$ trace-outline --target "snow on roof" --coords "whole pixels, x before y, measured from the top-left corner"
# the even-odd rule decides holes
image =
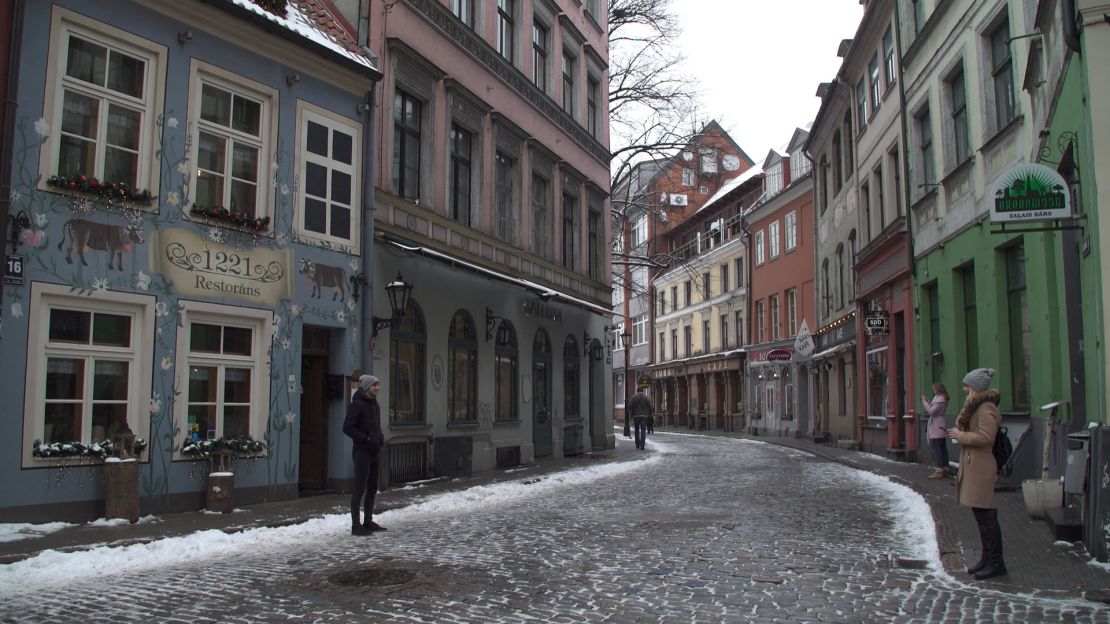
[[[288,0],[285,16],[279,16],[265,10],[253,0],[228,0],[234,5],[263,17],[310,41],[319,45],[337,55],[376,72],[380,71],[367,54],[358,47],[345,29],[319,0]]]
[[[716,202],[724,197],[733,190],[747,181],[763,173],[763,169],[758,166],[753,166],[746,170],[740,175],[725,182],[718,191],[703,204],[695,213],[696,214],[705,210]]]

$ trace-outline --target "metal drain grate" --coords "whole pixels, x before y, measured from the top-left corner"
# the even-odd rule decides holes
[[[328,577],[328,581],[336,585],[349,587],[382,586],[399,585],[412,581],[416,576],[414,572],[402,569],[363,568],[364,569],[349,570],[333,574]]]

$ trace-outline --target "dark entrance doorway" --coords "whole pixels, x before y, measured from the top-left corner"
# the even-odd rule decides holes
[[[305,327],[303,331],[303,344],[301,364],[302,388],[300,407],[299,488],[303,494],[327,490],[328,438],[328,426],[329,402],[326,391],[329,355],[329,332],[325,328]]]

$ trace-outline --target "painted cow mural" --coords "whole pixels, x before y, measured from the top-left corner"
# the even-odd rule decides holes
[[[122,270],[122,258],[124,253],[132,251],[132,243],[141,244],[145,242],[141,237],[141,227],[134,225],[123,226],[100,223],[84,219],[71,219],[63,226],[63,234],[57,246],[60,251],[68,235],[70,243],[66,251],[66,262],[72,264],[72,252],[76,250],[83,266],[87,266],[85,252],[90,249],[108,252],[108,269]]]
[[[328,265],[321,265],[303,258],[300,262],[299,272],[306,275],[308,282],[312,287],[311,297],[320,299],[322,288],[331,288],[333,292],[332,302],[338,297],[340,301],[344,301],[346,293],[346,273],[342,268]]]

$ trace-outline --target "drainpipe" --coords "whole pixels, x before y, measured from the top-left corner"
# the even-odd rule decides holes
[[[364,129],[362,179],[362,253],[360,270],[367,280],[367,284],[360,299],[361,339],[358,344],[356,357],[358,368],[373,375],[373,358],[369,351],[369,340],[373,333],[373,313],[372,300],[375,294],[374,286],[375,282],[373,270],[375,265],[373,258],[375,225],[374,220],[375,161],[373,148],[376,143],[375,122],[375,107],[376,83],[373,83],[367,92],[363,104],[359,106],[363,117]],[[353,288],[360,288],[356,283]]]
[[[742,216],[740,222],[745,251],[745,279],[746,289],[744,305],[745,313],[745,331],[749,345],[753,343],[751,312],[751,295],[753,287],[752,279],[753,271],[752,267],[753,263],[750,255],[752,234],[746,217]],[[750,349],[745,357],[746,365],[742,382],[747,388],[749,380],[748,372],[751,366]],[[745,405],[746,423],[751,426],[751,414]],[[750,392],[744,393],[745,401],[751,406],[751,399]]]
[[[901,38],[902,26],[900,2],[894,2],[895,18],[895,44],[898,51],[897,75],[900,113],[903,191],[906,214],[906,243],[911,282],[910,301],[911,307],[916,310],[916,298],[917,274],[914,248],[913,217],[911,203],[912,180],[910,175],[908,142],[909,138],[905,76],[902,60],[903,55]],[[907,379],[908,386],[905,390],[907,405],[916,405],[912,398],[917,396],[917,378],[923,371],[914,363],[914,378]],[[916,347],[918,332],[913,330],[914,342],[910,344],[914,354],[914,360],[919,361]],[[910,321],[916,326],[915,318]],[[901,414],[897,416],[901,423]],[[912,412],[917,412],[916,406]]]
[[[4,87],[3,113],[0,117],[3,121],[3,126],[0,130],[0,226],[6,226],[11,209],[11,187],[13,139],[17,106],[15,98],[18,92],[18,84],[22,38],[23,20],[25,0],[16,0],[2,9],[11,18],[11,27],[9,43],[9,54],[6,83]],[[0,320],[3,316],[2,309],[2,288],[0,288]],[[0,228],[4,233],[8,230]]]

